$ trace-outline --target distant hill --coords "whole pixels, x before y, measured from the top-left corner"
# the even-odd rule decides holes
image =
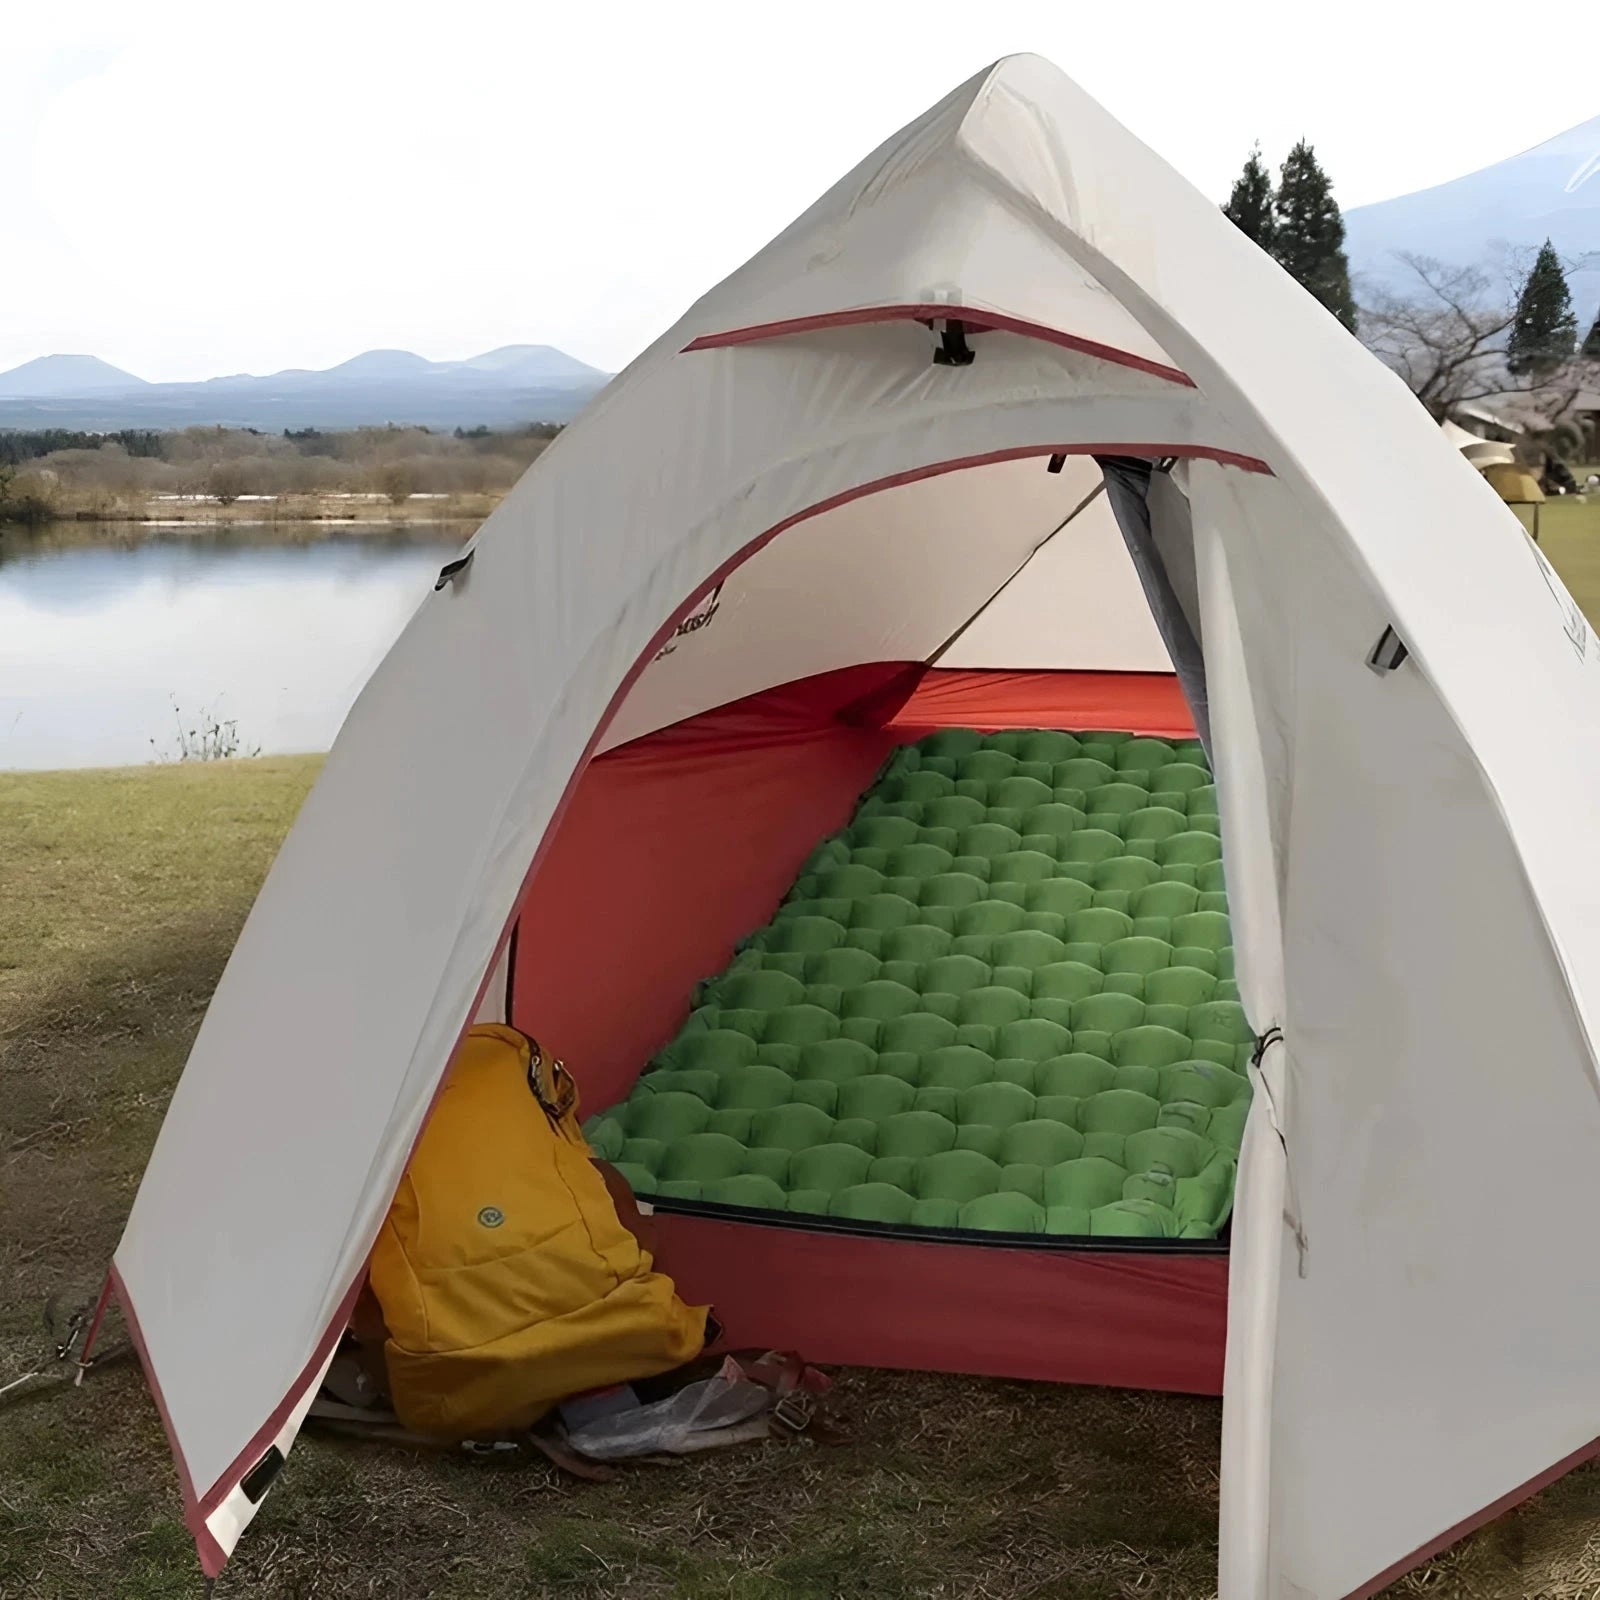
[[[462,361],[433,362],[404,350],[370,350],[327,370],[290,369],[266,376],[240,374],[187,383],[149,383],[91,356],[53,354],[0,374],[0,428],[66,427],[93,430],[217,425],[271,429],[315,427],[338,428],[395,423],[445,427],[569,420],[609,377],[551,346],[514,344]]]
[[[1345,215],[1349,258],[1355,274],[1399,289],[1406,281],[1405,269],[1394,260],[1397,252],[1429,255],[1451,264],[1480,266],[1493,277],[1525,268],[1547,236],[1565,261],[1585,263],[1568,276],[1580,322],[1586,328],[1600,306],[1600,117],[1596,117],[1517,155],[1444,184],[1348,211]]]
[[[58,354],[37,358],[0,374],[0,398],[33,398],[94,395],[138,390],[150,387],[145,381],[93,356],[76,354]]]
[[[597,375],[595,370],[556,348],[545,345],[512,345],[499,348],[458,364],[463,368],[478,372],[545,380],[557,378],[590,379]]]

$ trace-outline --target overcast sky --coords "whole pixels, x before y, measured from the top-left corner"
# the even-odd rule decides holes
[[[6,7],[0,104],[0,369],[47,352],[90,352],[152,380],[332,364],[368,347],[403,347],[443,360],[510,343],[549,343],[614,370],[887,135],[994,57],[1025,49],[1049,56],[1211,197],[1222,199],[1254,139],[1275,165],[1300,134],[1312,138],[1346,208],[1441,181],[1509,155],[1600,112],[1600,91],[1587,71],[1543,72],[1520,87],[1506,63],[1540,55],[1503,5],[1386,3],[1307,8],[1284,0],[970,1],[616,4],[275,0],[271,5],[75,0],[73,4]]]

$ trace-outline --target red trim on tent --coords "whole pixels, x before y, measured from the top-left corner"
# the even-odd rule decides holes
[[[199,1501],[202,1512],[207,1515],[225,1500],[237,1483],[257,1462],[284,1426],[299,1400],[327,1362],[348,1324],[365,1279],[364,1271],[347,1290],[329,1327],[319,1340],[312,1354],[288,1393],[228,1468]]]
[[[1013,1378],[1221,1394],[1226,1326],[1228,1259],[1225,1255],[1047,1249],[843,1235],[656,1211],[657,1261],[691,1303],[712,1303],[733,1347],[792,1348],[817,1363],[970,1373]]]
[[[1271,468],[1260,459],[1211,446],[1123,442],[1025,445],[953,459],[906,470],[842,492],[792,515],[748,542],[699,583],[664,620],[616,688],[594,730],[539,843],[454,1046],[442,1062],[434,1103],[451,1059],[460,1048],[510,938],[521,909],[555,839],[593,752],[641,673],[697,603],[744,562],[785,531],[827,511],[882,490],[960,470],[1005,461],[1058,454],[1110,454],[1207,460],[1271,476]],[[280,1429],[319,1368],[315,1355],[277,1408],[228,1470],[209,1488],[203,1501],[218,1504]],[[135,1337],[135,1345],[163,1420],[184,1490],[185,1506],[196,1506],[189,1471],[142,1339]],[[324,1356],[343,1331],[366,1274],[358,1275],[317,1347]],[[208,1559],[208,1544],[219,1567],[224,1558],[203,1523],[195,1535],[203,1566]],[[113,1263],[111,1270],[117,1296],[132,1329],[136,1319],[131,1299]]]
[[[1548,1486],[1569,1472],[1600,1454],[1600,1437],[1574,1451],[1545,1470],[1409,1554],[1345,1597],[1345,1600],[1369,1600],[1398,1579]]]
[[[1192,379],[1178,367],[1028,320],[982,309],[956,305],[923,303],[876,306],[802,316],[700,335],[683,347],[683,353],[723,348],[834,328],[903,321],[928,322],[958,320],[974,332],[1001,331],[1043,341],[1150,374],[1187,387],[1197,387]]]
[[[105,1314],[111,1300],[113,1289],[109,1269],[90,1319],[83,1343],[77,1358],[81,1365],[87,1366]]]
[[[130,1338],[142,1366],[174,1459],[179,1478],[185,1525],[194,1539],[203,1572],[210,1578],[217,1577],[228,1558],[207,1527],[168,1406],[154,1369],[136,1311],[114,1262],[109,1271],[108,1280],[121,1306]]]
[[[1132,672],[987,671],[936,668],[928,670],[889,724],[901,742],[947,727],[973,727],[987,730],[1046,727],[1121,730],[1158,737],[1193,738],[1194,720],[1174,674]]]
[[[113,1264],[109,1275],[174,1455],[185,1512],[185,1521],[196,1540],[199,1556],[207,1576],[215,1577],[227,1558],[206,1525],[206,1519],[227,1497],[243,1476],[260,1460],[319,1371],[345,1329],[364,1280],[364,1273],[352,1286],[314,1352],[285,1397],[236,1458],[205,1494],[197,1496],[161,1386],[154,1369],[134,1305],[118,1270]]]

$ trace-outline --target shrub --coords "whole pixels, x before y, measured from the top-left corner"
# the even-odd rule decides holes
[[[50,520],[58,514],[59,494],[59,481],[55,474],[47,469],[33,469],[22,471],[5,468],[0,470],[0,521],[35,524]]]
[[[203,709],[193,717],[186,717],[174,699],[173,710],[177,734],[176,749],[162,749],[153,737],[150,742],[157,761],[211,761],[260,755],[260,746],[245,748],[235,719],[221,719],[212,709]]]
[[[207,492],[223,506],[230,505],[242,495],[250,491],[246,471],[240,463],[229,461],[220,461],[212,466],[207,476]]]
[[[386,496],[392,504],[398,505],[406,501],[413,493],[417,492],[418,474],[415,464],[407,459],[387,461],[373,473],[373,481],[378,491]]]

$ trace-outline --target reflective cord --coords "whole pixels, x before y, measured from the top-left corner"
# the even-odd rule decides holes
[[[86,1373],[102,1363],[116,1360],[132,1351],[132,1344],[125,1340],[102,1349],[92,1358],[85,1353],[97,1327],[106,1297],[103,1293],[92,1318],[89,1306],[82,1307],[62,1319],[56,1314],[62,1295],[56,1293],[45,1304],[45,1320],[51,1330],[50,1349],[55,1363],[34,1368],[0,1385],[0,1399],[38,1380],[45,1380],[45,1387],[58,1386],[65,1378],[70,1367],[73,1386],[81,1385]]]
[[[1308,1277],[1308,1240],[1302,1222],[1297,1188],[1278,1106],[1263,1067],[1265,1053],[1274,1045],[1284,1045],[1285,1037],[1282,1028],[1274,1025],[1259,1037],[1250,1063],[1266,1097],[1270,1121],[1284,1155],[1286,1205],[1281,1217],[1292,1233],[1297,1249],[1299,1279]]]
[[[1284,1036],[1281,1027],[1274,1025],[1258,1038],[1256,1047],[1250,1063],[1259,1071],[1266,1051],[1273,1044],[1283,1042]]]

